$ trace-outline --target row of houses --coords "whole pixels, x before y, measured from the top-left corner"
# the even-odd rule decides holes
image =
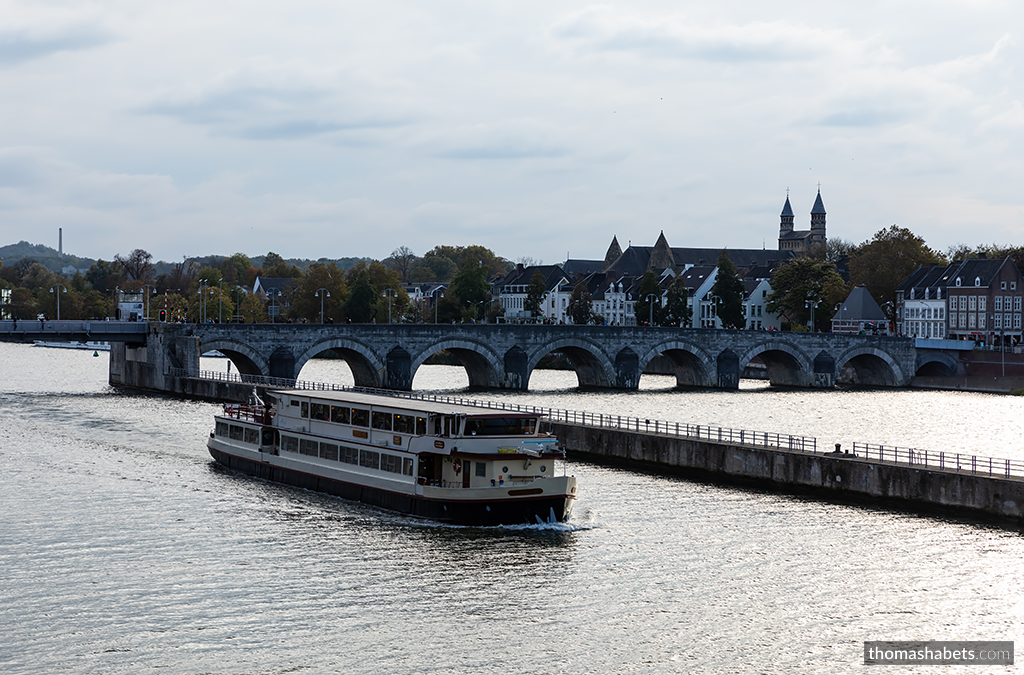
[[[990,259],[982,257],[955,262],[946,266],[935,264],[919,267],[897,289],[895,316],[896,329],[899,334],[919,338],[947,338],[969,340],[990,345],[1018,344],[1022,337],[1022,304],[1024,300],[1024,278],[1011,259]]]

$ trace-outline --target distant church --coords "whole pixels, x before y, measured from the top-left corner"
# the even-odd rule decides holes
[[[794,216],[787,191],[786,201],[780,217],[780,230],[777,248],[781,251],[790,251],[797,256],[808,253],[817,245],[824,245],[826,241],[826,212],[821,198],[820,187],[810,215],[810,230],[794,231]]]

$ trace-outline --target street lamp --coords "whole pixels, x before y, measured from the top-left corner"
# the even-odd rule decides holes
[[[150,320],[149,313],[149,301],[151,295],[155,295],[156,291],[156,287],[151,284],[146,284],[142,286],[145,291],[148,287],[149,291],[146,295],[146,305],[145,320],[148,321]]]
[[[223,278],[219,282],[219,323],[223,323]]]
[[[270,288],[266,290],[271,301],[270,313],[271,323],[274,323],[274,297],[277,296],[279,297],[281,293],[281,290],[276,288]]]
[[[646,296],[646,299],[649,304],[649,326],[653,326],[653,299],[658,296],[652,292]]]
[[[315,292],[315,297],[320,297],[321,301],[320,323],[323,324],[324,322],[324,301],[325,297],[330,297],[329,291],[325,288],[320,288]],[[323,291],[325,295],[321,295],[321,291]]]
[[[810,332],[815,332],[814,315],[815,308],[819,305],[819,301],[815,300],[805,300],[805,308],[810,308]]]
[[[198,323],[205,323],[204,298],[203,289],[206,287],[207,281],[206,279],[200,279],[198,293],[199,297],[198,318]]]
[[[709,309],[710,307],[709,317],[712,327],[717,327],[717,323],[718,319],[717,310],[722,301],[721,297],[713,294],[709,294],[708,297]]]
[[[60,307],[59,303],[60,293],[62,292],[66,293],[68,291],[64,285],[58,283],[50,288],[50,293],[56,293],[57,320],[60,321]],[[55,289],[61,289],[56,291]]]
[[[236,285],[235,291],[236,295],[235,312],[234,318],[236,322],[241,318],[242,318],[242,314],[240,310],[240,293],[246,291],[240,285]]]
[[[112,298],[114,306],[114,319],[120,320],[117,300],[120,289],[116,285],[112,292]]]
[[[392,322],[392,301],[395,296],[396,298],[397,292],[392,288],[388,288],[384,291],[383,295],[388,298],[389,302],[389,319],[388,323],[391,324]]]
[[[834,313],[838,312],[839,316],[839,331],[837,332],[844,333],[843,329],[842,312],[845,308],[842,303],[837,303],[833,309]]]
[[[439,299],[444,297],[444,292],[439,290],[434,292],[435,316],[435,324],[439,323],[438,322],[438,317]]]

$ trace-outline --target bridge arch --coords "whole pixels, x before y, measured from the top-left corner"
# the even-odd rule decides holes
[[[937,352],[933,350],[918,350],[915,367],[915,376],[929,376],[952,377],[957,375],[960,365],[959,360],[951,354],[944,352]]]
[[[715,386],[716,368],[716,360],[707,350],[691,342],[683,340],[670,340],[656,345],[648,350],[639,360],[639,371],[642,372],[653,359],[660,355],[669,360],[675,372],[677,387],[711,387]]]
[[[567,357],[574,367],[580,387],[591,388],[613,388],[618,386],[614,362],[599,344],[591,340],[574,337],[564,337],[548,341],[530,351],[527,363],[527,371],[530,375],[544,356],[554,351],[559,351]]]
[[[379,388],[384,386],[385,365],[376,351],[359,341],[348,338],[332,338],[317,342],[303,351],[295,360],[295,378],[300,373],[303,367],[310,359],[324,351],[331,350],[345,360],[352,372],[355,386]]]
[[[838,383],[874,386],[905,386],[909,383],[910,377],[893,357],[885,351],[872,347],[854,347],[841,354],[836,360],[837,374]]]
[[[446,351],[454,355],[466,370],[470,389],[492,389],[501,387],[502,360],[490,346],[482,342],[464,339],[449,339],[430,343],[423,347],[417,347],[417,353],[412,357],[410,365],[410,383],[418,369],[428,358],[441,351]]]
[[[217,350],[227,356],[234,365],[239,373],[243,375],[268,375],[270,371],[269,361],[259,352],[247,344],[234,340],[223,338],[200,342],[201,353]]]
[[[811,385],[813,377],[813,360],[801,349],[788,341],[780,339],[774,339],[758,343],[750,347],[740,354],[739,365],[741,369],[746,367],[756,356],[766,365],[769,381],[776,386],[789,386],[806,387]]]

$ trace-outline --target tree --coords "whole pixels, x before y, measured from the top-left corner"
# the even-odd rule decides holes
[[[100,259],[95,262],[86,272],[85,277],[92,286],[94,290],[104,293],[111,291],[120,284],[124,273],[123,269],[119,263],[115,262],[111,263]]]
[[[692,310],[688,301],[689,290],[682,275],[678,275],[668,287],[666,302],[663,312],[662,325],[669,326],[674,326],[686,328],[691,326],[692,320]]]
[[[856,249],[856,245],[849,241],[838,238],[828,238],[825,245],[825,252],[824,259],[829,262],[837,263],[845,256],[850,256]]]
[[[369,323],[374,319],[377,305],[377,292],[365,264],[361,264],[352,269],[348,278],[349,292],[343,306],[347,319],[356,323]]]
[[[592,309],[593,300],[592,295],[587,288],[586,283],[576,283],[567,308],[567,313],[571,319],[573,324],[580,325],[586,325],[592,322],[594,316]]]
[[[718,271],[716,281],[712,288],[712,294],[717,296],[718,309],[717,314],[718,318],[725,327],[736,328],[744,328],[746,323],[743,307],[745,296],[745,288],[742,280],[738,275],[735,267],[728,255],[727,251],[723,250],[720,254],[718,260]]]
[[[924,240],[913,234],[910,230],[893,225],[876,233],[871,241],[863,243],[851,258],[849,267],[851,282],[854,287],[863,285],[886,313],[889,320],[894,320],[896,289],[918,266],[943,262],[942,256],[926,246]]]
[[[127,276],[128,280],[136,280],[140,281],[150,279],[153,271],[152,259],[152,255],[143,249],[135,249],[126,258],[119,255],[115,255],[115,262],[119,263]]]
[[[476,319],[480,314],[480,308],[487,301],[490,289],[487,279],[487,268],[480,262],[474,259],[469,259],[459,270],[452,280],[445,298],[446,302],[449,298],[458,307],[463,319]]]
[[[252,266],[251,260],[245,255],[241,253],[236,253],[222,262],[220,267],[223,272],[224,280],[233,285],[240,285],[251,287],[251,283],[248,278],[248,274]]]
[[[539,317],[543,315],[542,306],[547,289],[544,275],[540,272],[535,270],[527,290],[527,296],[524,302],[524,309],[530,313],[532,317]]]
[[[418,258],[412,250],[405,246],[400,246],[394,250],[388,258],[384,260],[385,265],[398,272],[400,279],[403,283],[408,283],[410,279],[410,274]]]
[[[345,273],[338,269],[335,263],[325,263],[317,262],[310,265],[293,293],[289,314],[294,318],[303,318],[313,322],[320,322],[322,308],[325,321],[332,318],[337,321],[343,321],[342,308],[347,296],[347,285]]]
[[[653,271],[647,271],[641,282],[637,300],[634,304],[634,314],[637,325],[660,325],[662,317],[662,308],[661,304],[662,290],[658,282],[657,277]]]
[[[780,315],[787,320],[805,325],[809,324],[810,309],[807,305],[808,301],[819,302],[815,312],[815,330],[827,329],[835,304],[842,302],[848,294],[848,287],[831,262],[807,257],[800,257],[787,262],[778,267],[771,281],[772,291],[765,306],[769,312]]]

